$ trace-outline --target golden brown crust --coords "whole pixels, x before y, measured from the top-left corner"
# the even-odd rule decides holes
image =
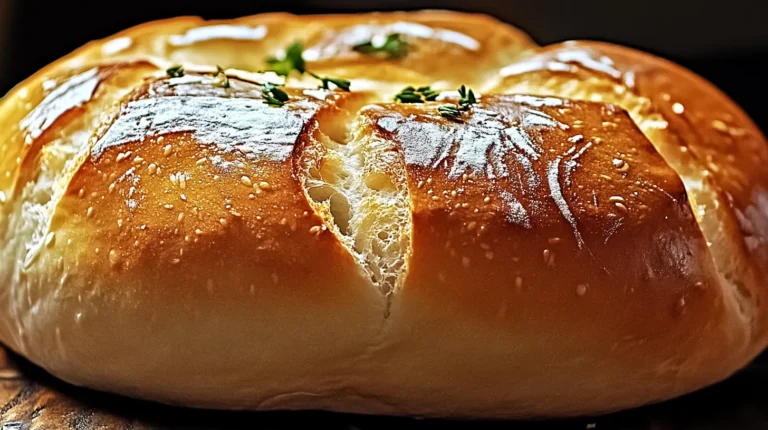
[[[310,16],[267,14],[226,21],[205,21],[191,17],[149,23],[85,46],[27,80],[0,102],[2,237],[0,283],[9,286],[0,297],[0,340],[62,379],[81,385],[175,404],[236,409],[327,409],[352,412],[481,417],[563,416],[606,412],[667,399],[724,379],[754,357],[768,342],[764,305],[768,235],[766,198],[768,149],[760,132],[733,102],[694,74],[652,57],[612,45],[581,42],[539,48],[524,34],[485,16],[432,12]],[[305,75],[287,80],[285,106],[269,106],[263,98],[265,60],[296,40],[304,43],[308,69],[320,74],[352,79],[352,91],[316,90],[318,82]],[[477,103],[455,120],[440,116],[437,106],[458,101],[450,92],[427,104],[391,103],[392,93],[405,85],[429,85],[446,90],[466,83],[482,93]],[[350,49],[359,40],[399,31],[409,43],[409,54],[399,60],[367,56]],[[164,69],[175,62],[185,64],[187,76],[169,79]],[[217,64],[228,68],[229,87],[213,74]]]
[[[377,132],[396,142],[406,160],[413,213],[412,248],[408,274],[392,308],[393,337],[420,344],[414,350],[431,348],[421,340],[428,332],[456,342],[457,348],[444,345],[429,352],[441,357],[434,374],[444,377],[449,368],[473,368],[454,378],[466,388],[467,408],[480,404],[485,408],[474,413],[493,415],[511,409],[522,415],[578,414],[593,408],[617,409],[633,403],[636,396],[660,399],[692,382],[693,375],[718,371],[711,364],[735,359],[732,353],[746,342],[746,331],[734,332],[736,321],[724,301],[720,280],[686,198],[683,185],[625,113],[615,106],[546,98],[510,96],[486,98],[459,123],[438,116],[435,105],[397,106],[394,111],[366,110]],[[439,382],[424,376],[413,384],[398,380],[412,392]],[[440,327],[454,327],[457,319],[471,328],[464,332],[445,332]],[[576,377],[574,370],[582,366],[602,370]],[[506,397],[479,401],[487,392],[504,393]],[[490,344],[516,346],[489,353]],[[617,309],[621,310],[607,327],[604,320]],[[701,329],[710,326],[712,338],[704,339]],[[714,337],[724,349],[707,347]],[[657,385],[641,381],[648,377],[661,379]],[[535,374],[548,382],[537,386]],[[439,404],[430,404],[423,409],[440,409]],[[621,386],[634,386],[633,391],[623,392]],[[606,359],[623,365],[605,366]],[[676,380],[677,388],[663,381]],[[414,326],[423,331],[410,335]]]

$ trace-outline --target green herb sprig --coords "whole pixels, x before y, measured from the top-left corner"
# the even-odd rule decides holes
[[[447,104],[449,105],[442,105],[438,107],[438,111],[440,115],[447,118],[456,119],[461,116],[461,111],[454,105]]]
[[[270,57],[267,61],[270,67],[266,69],[286,78],[295,70],[300,74],[308,73],[313,77],[321,81],[319,88],[330,90],[330,84],[334,85],[338,88],[345,91],[350,91],[351,82],[348,80],[330,77],[323,77],[307,70],[305,61],[303,58],[303,44],[299,42],[295,42],[288,47],[283,58]],[[273,101],[271,103],[267,97],[264,98],[269,103],[276,106],[283,106]],[[274,91],[274,84],[266,92]],[[279,102],[280,98],[274,98]]]
[[[281,59],[273,56],[267,59],[267,63],[272,67],[266,70],[272,71],[281,76],[288,77],[293,70],[297,70],[302,75],[306,70],[305,60],[303,58],[303,44],[299,42],[295,42],[286,49],[284,57]]]
[[[469,111],[472,105],[477,103],[476,97],[472,89],[467,89],[465,85],[462,85],[458,90],[460,97],[457,105],[448,104],[439,106],[437,111],[444,117],[452,119],[457,119],[461,117],[461,112]]]
[[[382,56],[389,59],[395,59],[404,57],[408,51],[408,43],[401,38],[401,34],[397,33],[390,33],[386,37],[383,44],[379,45],[374,45],[372,40],[370,40],[357,44],[352,47],[354,51],[368,55]]]
[[[322,77],[316,74],[311,72],[306,72],[313,77],[321,81],[320,88],[328,90],[330,89],[329,84],[332,83],[337,87],[345,91],[350,91],[351,82],[349,80],[339,79],[341,78]]]
[[[166,70],[166,73],[172,78],[182,77],[186,74],[182,65],[174,65]]]
[[[428,86],[416,88],[409,86],[394,96],[394,100],[404,103],[424,103],[428,101],[435,101],[441,92],[433,90]]]
[[[290,98],[286,92],[279,88],[280,85],[275,84],[271,83],[265,83],[262,87],[262,95],[265,101],[271,106],[275,106],[279,107],[284,105]]]

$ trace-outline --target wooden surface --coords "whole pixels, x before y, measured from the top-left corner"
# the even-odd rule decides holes
[[[359,429],[511,429],[550,430],[570,429],[695,430],[734,429],[747,430],[768,428],[768,353],[758,359],[754,364],[730,379],[716,386],[671,402],[609,416],[556,422],[515,423],[505,422],[457,422],[369,416],[359,416],[314,412],[291,413],[285,412],[257,413],[221,412],[181,409],[128,399],[75,387],[62,383],[31,364],[9,353],[0,347],[0,430],[65,429],[107,429],[126,430],[163,429]]]

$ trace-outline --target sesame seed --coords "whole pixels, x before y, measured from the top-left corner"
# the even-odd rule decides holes
[[[270,190],[272,188],[270,184],[269,183],[265,181],[261,181],[260,183],[259,181],[259,188],[266,191]]]
[[[166,204],[165,203],[164,208],[170,210],[174,208],[173,204]]]
[[[204,232],[200,229],[198,228],[196,230],[195,228],[195,233],[196,235],[200,235]]]
[[[614,203],[620,202],[624,202],[625,200],[622,196],[618,196],[614,195],[614,196],[609,197],[609,202]]]
[[[46,235],[45,242],[45,246],[49,246],[54,242],[55,234],[54,232],[50,232]]]
[[[483,200],[484,203],[489,203],[491,200],[492,199],[488,196],[486,196]]]
[[[558,237],[551,237],[553,238],[549,238],[548,243],[552,245],[556,245],[560,243],[561,239]]]
[[[624,212],[628,212],[628,208],[622,203],[620,202],[616,202],[613,204],[617,207],[616,208]]]
[[[713,120],[711,124],[712,124],[713,128],[721,132],[726,132],[728,131],[728,127],[726,123],[720,120]]]
[[[203,164],[207,161],[206,158],[201,158],[196,161],[196,165],[198,165],[198,166]]]
[[[519,275],[515,280],[515,285],[517,289],[521,289],[523,285],[523,280]]]
[[[118,264],[120,258],[118,252],[113,249],[109,251],[109,260],[112,266],[114,266]]]
[[[672,109],[675,114],[681,114],[683,113],[685,109],[683,105],[677,102],[672,105]]]
[[[133,161],[133,164],[140,164],[144,162],[144,159],[142,157],[138,156],[136,156]]]
[[[88,217],[92,217],[94,212],[94,211],[93,207],[88,207],[88,208],[86,212],[86,216]]]
[[[109,186],[108,190],[110,193],[113,192],[116,186],[116,185],[117,184],[113,183]]]
[[[155,163],[151,163],[148,167],[148,171],[150,175],[154,174],[157,170],[157,166]]]
[[[228,223],[226,219],[220,217],[219,222],[223,227],[227,227]]]
[[[467,257],[462,257],[462,264],[465,268],[470,266],[470,259]]]
[[[309,231],[312,234],[316,234],[320,232],[320,227],[318,226],[314,226],[310,228]]]
[[[172,148],[170,144],[164,147],[164,151],[163,152],[164,156],[168,156],[171,154]]]
[[[578,296],[584,296],[587,292],[587,286],[583,284],[579,284],[576,288],[576,292]]]
[[[184,218],[185,215],[184,212],[180,212],[178,216],[178,221],[181,222]]]
[[[251,180],[248,176],[242,176],[241,179],[241,183],[246,186],[251,187],[253,186],[253,184]]]
[[[187,201],[187,199],[186,195],[182,193],[181,195],[180,193],[180,199],[185,202]]]
[[[494,253],[490,251],[486,251],[485,254],[486,259],[491,260],[494,258]]]
[[[177,174],[179,185],[179,186],[181,189],[185,189],[186,187],[186,179],[185,174],[181,173]]]
[[[467,231],[471,231],[475,229],[477,226],[477,224],[474,220],[467,225]]]

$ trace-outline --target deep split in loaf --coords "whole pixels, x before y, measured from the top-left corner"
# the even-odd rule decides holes
[[[607,44],[575,42],[539,48],[523,33],[483,16],[441,12],[323,16],[261,15],[219,23],[186,18],[147,24],[84,47],[25,81],[0,103],[2,275],[0,340],[61,379],[79,385],[172,404],[229,409],[324,409],[349,412],[488,418],[550,417],[603,413],[668,399],[720,381],[747,364],[766,346],[765,284],[768,265],[768,150],[763,135],[731,100],[697,76],[655,57]],[[307,73],[291,75],[285,84],[273,74],[255,73],[297,39],[303,42]],[[408,43],[407,53],[394,58],[354,49],[360,41],[395,33]],[[393,96],[408,85],[426,86],[445,91],[420,103],[393,102]],[[454,90],[465,83],[478,97],[466,106]]]

